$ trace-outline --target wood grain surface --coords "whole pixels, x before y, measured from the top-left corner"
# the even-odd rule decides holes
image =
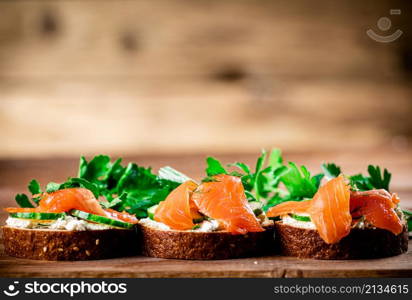
[[[33,261],[6,257],[2,247],[0,253],[0,276],[36,277],[412,277],[412,252],[390,258],[356,261],[319,261],[307,259],[299,259],[276,256],[216,261],[193,261],[169,260],[141,257],[136,257],[84,262],[55,262]],[[393,173],[392,190],[399,193],[403,207],[412,208],[412,185],[410,180],[412,165],[411,151],[389,152],[384,149],[376,149],[370,152],[324,152],[286,153],[284,159],[307,165],[310,170],[318,171],[320,162],[325,161],[333,161],[341,165],[346,173],[364,171],[368,163],[379,164],[386,167]],[[4,160],[0,161],[0,206],[14,206],[14,193],[26,192],[26,186],[29,180],[36,177],[43,185],[50,181],[60,181],[77,173],[77,159],[69,158],[52,158],[48,159]],[[187,155],[152,156],[137,156],[129,157],[124,161],[135,161],[140,164],[157,168],[164,165],[171,165],[195,178],[202,178],[205,154],[189,154]],[[256,154],[241,154],[221,155],[217,156],[226,163],[237,161],[255,162]],[[0,212],[0,223],[4,222],[7,214]]]
[[[300,259],[276,256],[227,260],[201,261],[191,261],[149,258],[143,256],[96,261],[70,262],[49,262],[18,259],[7,257],[1,254],[0,259],[0,276],[5,277],[412,277],[412,253],[410,249],[407,254],[389,258],[369,260],[343,261],[323,261],[308,259]],[[411,241],[408,248],[412,247]]]
[[[207,152],[211,149],[222,152],[253,151],[274,145],[290,149],[339,149],[343,140],[346,148],[399,147],[412,141],[412,123],[408,121],[412,113],[410,77],[411,72],[412,24],[407,12],[411,10],[412,2],[399,0],[330,1],[290,0],[207,0],[196,1],[174,0],[106,0],[70,1],[31,0],[27,1],[0,1],[0,133],[2,142],[0,157],[40,157],[46,155],[74,155],[104,150],[120,153],[156,153]],[[383,16],[390,16],[392,27],[385,35],[399,29],[405,33],[396,42],[384,44],[372,40],[366,34],[367,29],[377,30],[377,20]],[[405,13],[395,16],[388,15],[391,8],[401,9]]]
[[[376,28],[377,19],[395,7],[408,12],[411,3],[400,0],[330,2],[326,0],[320,0],[315,3],[309,0],[268,1],[228,0],[191,1],[177,0],[69,1],[32,0],[28,1],[0,1],[0,32],[3,42],[0,46],[0,76],[41,78],[48,77],[132,76],[171,76],[206,75],[219,77],[220,71],[233,70],[241,76],[251,73],[260,73],[293,76],[399,76],[395,50],[407,49],[409,40],[404,36],[402,42],[383,46],[368,38],[365,32],[368,28]],[[410,30],[408,16],[404,13],[392,18],[393,25],[405,31]]]

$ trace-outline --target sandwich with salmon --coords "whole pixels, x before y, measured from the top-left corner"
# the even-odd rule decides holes
[[[148,217],[140,219],[139,224],[142,236],[143,254],[151,257],[200,260],[213,259],[224,259],[255,256],[271,253],[274,248],[274,231],[273,222],[266,217],[260,197],[266,192],[266,179],[264,175],[271,166],[263,167],[266,156],[266,152],[258,160],[255,171],[251,172],[247,165],[240,163],[232,164],[243,172],[234,171],[230,172],[218,161],[210,156],[207,160],[207,176],[199,183],[190,178],[179,176],[181,184],[168,195],[165,200],[148,209]]]
[[[36,180],[31,181],[28,188],[32,195],[18,194],[15,199],[20,207],[9,207],[4,209],[10,215],[2,228],[5,251],[8,255],[16,257],[43,260],[90,260],[135,255],[139,254],[140,248],[135,225],[138,221],[137,216],[155,201],[163,200],[178,184],[165,180],[161,180],[148,168],[140,167],[133,163],[122,167],[120,158],[112,163],[108,156],[100,155],[95,157],[88,163],[83,156],[80,160],[78,177],[70,178],[64,183],[48,183],[44,191]]]
[[[312,177],[305,167],[298,168],[293,162],[286,166],[281,166],[278,172],[280,181],[286,189],[276,194],[268,203],[266,208],[268,217],[275,219],[276,240],[280,253],[284,255],[304,258],[327,259],[366,259],[393,256],[406,252],[408,247],[408,234],[407,211],[402,211],[399,206],[400,200],[396,193],[390,193],[389,188],[391,174],[385,169],[382,175],[380,167],[374,166],[368,166],[368,177],[361,174],[350,176],[343,175],[340,168],[334,164],[322,164],[323,173]],[[325,183],[321,184],[322,177],[326,177]]]

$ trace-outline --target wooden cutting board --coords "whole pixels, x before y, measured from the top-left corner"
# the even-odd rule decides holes
[[[149,277],[263,277],[412,277],[412,251],[410,250],[405,254],[388,258],[368,260],[342,261],[323,261],[307,259],[300,259],[278,256],[225,260],[203,261],[192,261],[159,259],[140,256],[96,261],[60,262],[37,261],[7,257],[1,244],[0,265],[0,277],[138,277],[142,278]],[[412,241],[409,241],[409,250],[412,246]]]

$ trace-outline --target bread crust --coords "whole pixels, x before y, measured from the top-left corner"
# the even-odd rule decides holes
[[[351,230],[350,234],[337,243],[333,244],[328,244],[321,238],[316,230],[311,229],[299,228],[283,224],[281,221],[275,222],[276,242],[279,250],[282,255],[325,260],[367,259],[387,257],[402,254],[408,250],[408,232],[406,226],[399,235],[395,235],[389,231],[377,228],[373,228],[359,229],[355,228]]]
[[[222,231],[210,232],[183,231],[163,230],[159,230],[148,226],[138,225],[140,229],[142,241],[142,253],[147,256],[160,258],[198,260],[225,259],[256,256],[273,253],[274,249],[274,225],[266,227],[264,232],[250,232],[244,235],[234,234]]]
[[[41,260],[63,261],[82,260],[93,260],[111,258],[138,254],[139,250],[137,236],[135,230],[114,229],[100,230],[77,231],[36,229],[27,229],[4,226],[2,227],[5,252],[9,255],[14,257]]]

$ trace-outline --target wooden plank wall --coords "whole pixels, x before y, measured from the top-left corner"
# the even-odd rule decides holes
[[[137,1],[117,0],[9,1],[3,0],[0,4],[0,157],[15,157],[88,154],[103,152],[123,154],[208,152],[246,152],[273,146],[294,150],[339,149],[343,144],[347,149],[406,148],[412,135],[412,92],[410,83],[412,64],[410,1],[337,1],[205,0],[190,1],[178,0]],[[390,33],[399,27],[404,33],[399,40],[388,44],[376,43],[364,33],[369,27],[379,33],[376,23],[380,16],[388,16],[392,21]],[[398,16],[390,16],[390,8],[399,8],[403,13]]]

